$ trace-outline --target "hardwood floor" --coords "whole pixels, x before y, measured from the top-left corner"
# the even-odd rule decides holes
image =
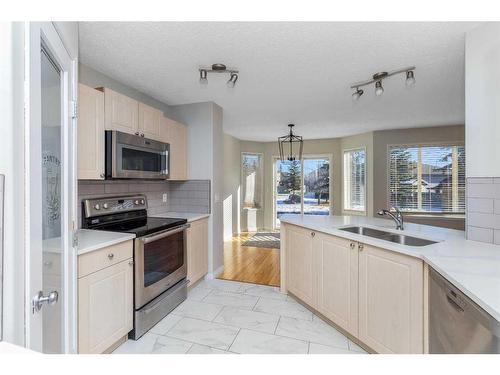
[[[280,286],[280,270],[279,249],[242,246],[245,241],[255,233],[243,233],[238,236],[233,237],[232,240],[224,243],[224,272],[217,277],[220,279],[233,280],[265,285]]]

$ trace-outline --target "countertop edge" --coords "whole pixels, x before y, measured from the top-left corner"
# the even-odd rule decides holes
[[[135,234],[111,232],[106,233],[113,233],[118,234],[116,238],[101,241],[97,241],[91,245],[87,246],[82,249],[78,247],[77,256],[81,255],[101,249],[107,247],[111,246],[127,241],[132,240],[136,237]]]

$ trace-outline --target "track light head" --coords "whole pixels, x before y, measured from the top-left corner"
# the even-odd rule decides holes
[[[410,87],[414,85],[416,81],[414,77],[414,72],[410,70],[406,72],[406,80],[405,82],[406,86]]]
[[[231,71],[230,78],[227,82],[227,86],[230,88],[234,88],[236,83],[238,79],[238,74]]]
[[[380,80],[375,82],[375,95],[377,96],[381,96],[384,92],[383,85],[382,87],[382,83]]]
[[[364,91],[362,89],[358,88],[356,88],[356,90],[352,95],[352,100],[355,101],[359,100],[359,98],[363,95]]]
[[[201,69],[199,70],[200,74],[199,82],[204,85],[208,84],[207,73],[208,72],[204,69]]]

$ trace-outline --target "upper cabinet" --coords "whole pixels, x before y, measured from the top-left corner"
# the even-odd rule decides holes
[[[163,116],[160,128],[160,140],[170,144],[170,168],[169,179],[174,180],[187,180],[187,126]]]
[[[79,102],[78,135],[78,150],[80,150],[78,157],[78,179],[104,179],[104,93],[88,86],[79,84],[79,90],[78,94]]]
[[[141,136],[152,139],[160,140],[160,131],[161,121],[163,117],[162,111],[142,103],[139,103],[138,108],[138,131]]]
[[[103,88],[105,100],[105,130],[115,130],[138,135],[140,134],[138,129],[139,117],[139,103],[135,100],[107,88]]]

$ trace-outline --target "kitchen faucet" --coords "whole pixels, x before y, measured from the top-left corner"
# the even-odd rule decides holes
[[[390,211],[385,209],[378,211],[378,215],[382,216],[386,215],[390,217],[395,221],[397,230],[403,230],[404,228],[404,220],[402,212],[396,207],[391,207]],[[391,212],[394,209],[395,213]]]

